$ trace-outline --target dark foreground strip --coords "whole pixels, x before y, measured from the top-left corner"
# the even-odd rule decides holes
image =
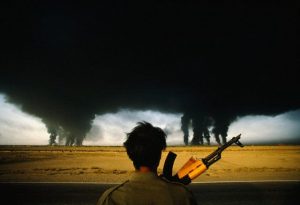
[[[197,199],[199,205],[211,205],[216,204],[229,205],[233,205],[237,204],[242,205],[254,204],[263,205],[280,205],[297,204],[300,200],[300,181],[283,181],[281,182],[266,182],[262,183],[258,182],[212,183],[200,183],[188,185],[192,191]],[[114,185],[107,184],[85,183],[0,183],[1,204],[70,204],[78,205],[81,204],[96,204],[98,198],[104,190]]]

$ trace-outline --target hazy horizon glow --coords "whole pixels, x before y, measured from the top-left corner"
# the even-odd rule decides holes
[[[7,102],[6,103],[5,96],[0,94],[0,144],[5,145],[43,145],[48,144],[49,136],[45,125],[40,118],[30,115],[24,112],[17,106]]]
[[[130,132],[137,122],[142,121],[147,121],[151,123],[155,126],[161,127],[168,135],[167,141],[168,145],[183,145],[183,134],[180,128],[180,119],[183,113],[163,113],[158,111],[148,110],[143,111],[139,110],[121,109],[115,113],[108,113],[101,115],[96,115],[91,128],[83,143],[85,145],[108,145],[117,146],[122,145],[126,138],[126,133]],[[296,110],[274,116],[270,116],[252,115],[240,117],[234,122],[230,126],[228,134],[228,139],[242,133],[242,142],[246,144],[300,144],[300,110]],[[40,118],[31,115],[23,112],[20,107],[7,102],[4,95],[0,94],[0,145],[47,145],[49,138],[46,127]],[[213,136],[211,139],[212,144],[216,144]],[[190,128],[190,134],[192,137],[192,131]]]
[[[168,134],[167,141],[168,144],[178,144],[182,143],[182,139],[177,137],[181,136],[180,124],[181,114],[162,113],[157,111],[153,111],[149,110],[145,111],[123,109],[116,113],[110,113],[102,115],[97,115],[93,123],[92,129],[87,135],[86,139],[84,143],[86,145],[100,144],[103,145],[122,145],[126,138],[126,133],[130,132],[137,122],[144,121],[150,122],[154,126],[160,127]]]

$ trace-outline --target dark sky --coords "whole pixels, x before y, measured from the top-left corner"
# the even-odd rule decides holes
[[[174,112],[195,112],[222,113],[225,117],[250,114],[276,114],[300,108],[299,82],[297,72],[299,58],[295,53],[300,41],[296,36],[296,28],[299,23],[299,16],[296,7],[286,3],[274,4],[238,3],[234,4],[178,3],[174,1],[129,3],[125,1],[115,1],[77,4],[64,1],[19,1],[1,6],[1,33],[0,92],[7,94],[11,102],[23,105],[23,110],[42,118],[48,124],[58,123],[71,132],[83,135],[89,130],[91,121],[96,114],[115,111],[120,107],[140,109],[155,109]]]

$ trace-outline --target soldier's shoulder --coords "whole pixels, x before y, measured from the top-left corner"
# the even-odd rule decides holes
[[[97,204],[103,204],[105,200],[106,201],[109,198],[112,193],[122,187],[127,183],[128,183],[128,180],[122,183],[117,185],[110,188],[105,191],[104,192],[99,199]]]
[[[167,180],[168,179],[163,178],[162,179],[168,186],[168,188],[170,192],[173,196],[173,197],[178,199],[179,200],[177,201],[182,200],[183,197],[185,201],[186,200],[189,202],[184,202],[184,204],[189,204],[196,205],[197,203],[195,198],[193,194],[189,188],[185,185],[181,183]]]
[[[177,188],[178,189],[182,189],[188,191],[189,191],[189,190],[186,185],[183,184],[178,182],[171,181],[163,177],[160,178],[163,180],[167,185],[168,183],[168,186]]]
[[[124,186],[125,184],[129,182],[129,180],[126,181],[122,183],[112,187],[105,191],[104,194],[108,195],[107,196],[111,194],[113,192]]]

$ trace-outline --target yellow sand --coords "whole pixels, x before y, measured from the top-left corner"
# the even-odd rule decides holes
[[[46,146],[0,146],[0,181],[13,181],[60,182],[109,182],[118,183],[127,179],[130,174],[134,171],[133,167],[127,156],[123,147],[72,147],[56,146],[52,147]],[[222,158],[194,181],[228,181],[251,180],[300,180],[300,146],[247,146],[243,148],[233,146],[223,151]],[[172,151],[178,154],[174,167],[174,172],[180,168],[191,156],[202,158],[214,151],[217,147],[213,146],[211,147],[169,147],[163,154],[161,162],[158,171],[161,172],[166,155],[168,151]]]

